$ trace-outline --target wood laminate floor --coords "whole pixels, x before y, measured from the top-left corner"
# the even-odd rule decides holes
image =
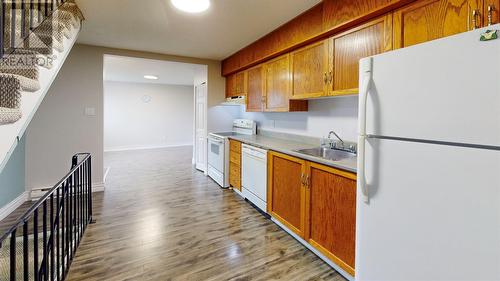
[[[71,267],[68,279],[72,281],[87,280],[281,280],[346,280],[299,243],[230,190],[223,190],[209,178],[191,167],[191,147],[176,148],[105,153],[105,166],[111,167],[107,180],[105,192],[94,195],[94,217],[98,223],[89,226]]]

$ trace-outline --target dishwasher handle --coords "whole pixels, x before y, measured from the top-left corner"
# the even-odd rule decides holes
[[[242,145],[242,153],[245,154],[264,160],[267,159],[267,151],[259,148],[254,147],[247,145]]]

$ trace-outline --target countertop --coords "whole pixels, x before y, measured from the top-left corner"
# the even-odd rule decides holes
[[[247,144],[268,150],[271,150],[303,159],[336,168],[356,173],[357,171],[357,158],[351,158],[338,161],[334,161],[312,156],[295,151],[294,150],[317,147],[320,145],[314,145],[272,137],[259,135],[247,135],[239,134],[237,135],[229,136],[229,138]]]

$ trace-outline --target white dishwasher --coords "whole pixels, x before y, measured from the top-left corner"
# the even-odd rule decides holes
[[[242,193],[244,197],[264,212],[266,212],[267,192],[267,150],[262,149],[248,145],[242,143]]]

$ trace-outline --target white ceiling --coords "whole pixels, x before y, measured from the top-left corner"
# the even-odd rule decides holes
[[[286,22],[302,12],[312,7],[322,0],[211,0],[211,7],[206,11],[200,14],[189,14],[176,10],[168,0],[76,0],[86,18],[83,29],[78,39],[79,43],[118,48],[213,59],[219,60],[225,58]]]
[[[206,66],[202,65],[145,59],[107,55],[104,58],[104,80],[107,81],[145,83],[177,85],[193,85],[194,83],[195,76],[206,70]],[[149,80],[144,78],[144,75],[151,75],[158,76],[159,80]]]

